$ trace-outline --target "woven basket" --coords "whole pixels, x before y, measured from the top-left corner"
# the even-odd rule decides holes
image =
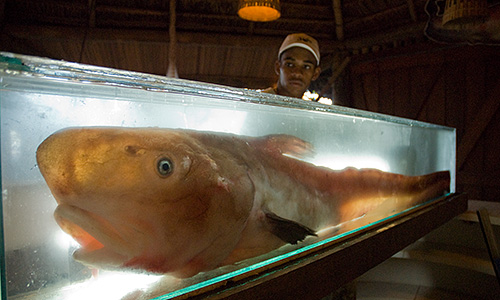
[[[454,26],[458,26],[471,24],[475,24],[483,21],[488,15],[487,0],[446,0],[442,23],[445,27]]]

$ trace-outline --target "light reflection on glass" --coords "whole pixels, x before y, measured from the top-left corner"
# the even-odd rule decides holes
[[[316,165],[321,166],[327,167],[334,170],[340,170],[344,169],[348,167],[353,167],[358,169],[365,168],[377,169],[382,171],[389,172],[390,168],[389,164],[381,158],[376,156],[362,155],[358,156],[340,155],[333,156],[319,156],[314,158],[311,162]]]
[[[206,110],[194,110],[185,115],[185,124],[187,128],[195,129],[205,131],[226,132],[236,134],[240,133],[246,119],[247,113],[242,111],[233,111],[225,109],[208,109]]]
[[[20,150],[21,150],[22,145],[21,140],[17,131],[13,130],[10,131],[11,155],[14,156],[12,157],[18,158],[21,152]]]
[[[69,235],[65,233],[61,230],[58,230],[55,236],[55,241],[58,246],[63,250],[67,250],[71,247],[79,247],[79,244]]]
[[[61,294],[62,299],[80,300],[97,299],[120,299],[127,295],[136,291],[141,290],[159,280],[163,276],[157,275],[135,274],[131,273],[115,272],[111,272],[101,272],[97,277],[79,284],[74,285],[69,289],[63,290]]]

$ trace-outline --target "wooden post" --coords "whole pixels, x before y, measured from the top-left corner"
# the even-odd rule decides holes
[[[347,66],[351,59],[349,56],[345,58],[338,68],[335,69],[332,75],[329,79],[327,83],[322,89],[318,98],[319,99],[322,95],[326,94],[331,87],[334,83],[335,81],[344,70]]]
[[[169,33],[169,47],[168,62],[167,77],[179,78],[176,66],[176,30],[175,26],[176,18],[176,0],[170,0],[170,7],[169,12],[170,16]]]
[[[95,16],[96,16],[95,12],[96,4],[96,0],[90,0],[88,1],[89,13],[89,27],[91,28],[95,28]]]
[[[411,17],[412,21],[416,22],[417,21],[417,17],[415,9],[415,6],[413,0],[407,0],[408,5],[409,13]]]
[[[336,36],[339,41],[343,41],[344,40],[343,23],[342,10],[341,5],[341,1],[339,0],[333,0],[333,6],[335,21]]]

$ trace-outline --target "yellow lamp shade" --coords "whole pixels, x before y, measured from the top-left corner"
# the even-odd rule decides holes
[[[238,12],[238,15],[245,20],[261,22],[273,21],[279,18],[281,14],[280,9],[279,0],[263,0],[259,1],[251,0],[240,0]]]

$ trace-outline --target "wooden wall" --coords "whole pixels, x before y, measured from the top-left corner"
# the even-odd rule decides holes
[[[343,101],[349,106],[366,110],[449,126],[457,129],[457,191],[469,193],[470,199],[500,201],[500,47],[476,46],[442,46],[428,46],[405,53],[392,53],[386,56],[359,56],[354,58],[348,72],[351,91]]]

